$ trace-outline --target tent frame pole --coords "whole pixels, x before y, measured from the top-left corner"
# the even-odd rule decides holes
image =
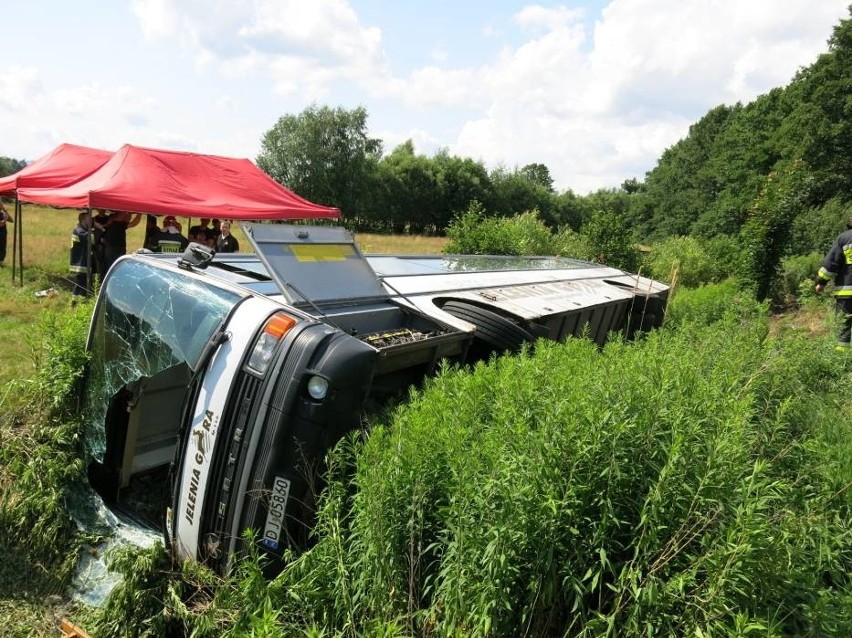
[[[23,254],[22,231],[22,206],[16,192],[15,199],[12,245],[12,282],[14,286],[16,280],[16,276],[19,280],[19,285],[23,287]]]

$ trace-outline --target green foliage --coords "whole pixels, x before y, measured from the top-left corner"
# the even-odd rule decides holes
[[[738,275],[741,261],[741,247],[735,238],[719,235],[708,239],[703,239],[691,236],[669,238],[653,244],[643,260],[643,274],[655,279],[672,283],[675,277],[678,285],[691,288],[710,283],[716,283]]]
[[[663,329],[632,344],[612,342],[602,350],[587,340],[539,343],[535,351],[482,363],[473,370],[448,369],[378,421],[368,439],[356,434],[341,442],[329,457],[328,486],[321,498],[315,547],[291,560],[279,578],[266,581],[258,555],[241,558],[228,578],[219,579],[203,566],[186,563],[178,574],[162,546],[140,552],[119,550],[110,561],[125,578],[89,627],[94,635],[290,636],[527,635],[741,635],[747,631],[778,635],[847,636],[852,629],[852,493],[852,418],[845,393],[852,379],[852,363],[829,348],[797,336],[768,339],[764,307],[727,282],[676,292]],[[51,375],[43,383],[61,382],[61,375]]]
[[[552,237],[550,230],[540,220],[536,211],[531,211],[512,217],[500,218],[486,217],[482,205],[474,200],[466,212],[453,221],[447,229],[447,235],[450,240],[443,252],[451,254],[516,255],[544,255],[553,254]]]
[[[756,301],[748,292],[744,292],[734,278],[719,283],[702,285],[692,289],[677,288],[669,301],[665,321],[668,327],[680,327],[688,325],[708,325],[725,319],[733,320],[752,319],[766,315],[768,311],[765,305]]]
[[[485,207],[494,215],[505,216],[516,215],[524,211],[537,210],[541,219],[553,228],[561,222],[552,188],[547,185],[549,173],[544,165],[536,164],[527,166],[519,170],[508,170],[502,167],[492,170],[489,176],[493,190],[493,194],[490,200],[484,200]]]
[[[570,228],[563,228],[551,238],[552,248],[553,254],[561,256],[591,261],[595,259],[597,254],[588,237],[582,233],[576,232]]]
[[[791,303],[815,296],[814,286],[815,276],[822,262],[823,257],[822,253],[811,253],[807,255],[800,255],[789,257],[783,260],[780,276],[776,278],[774,287],[772,291],[772,298],[787,303]]]
[[[540,162],[527,165],[520,169],[519,174],[523,176],[529,181],[545,188],[549,191],[553,191],[553,180],[548,167]]]
[[[626,225],[623,215],[609,211],[601,210],[593,215],[589,221],[582,227],[581,232],[594,252],[596,261],[631,272],[635,272],[639,264],[640,255],[631,229]]]
[[[850,376],[849,361],[806,340],[767,341],[764,322],[728,317],[706,328],[686,323],[679,331],[653,334],[634,346],[613,342],[600,353],[591,342],[541,343],[534,354],[502,358],[469,373],[450,369],[402,407],[362,445],[349,441],[337,450],[332,465],[338,468],[321,508],[318,545],[292,563],[278,579],[282,617],[298,626],[363,636],[377,623],[393,622],[414,635],[719,635],[758,630],[775,635],[847,635],[852,628],[850,607],[852,546],[847,486],[849,441],[836,451],[827,443],[849,434],[849,422],[842,419],[842,394],[823,396],[825,374]]]
[[[80,456],[79,437],[82,427],[77,417],[74,390],[85,364],[85,342],[91,305],[84,304],[75,309],[45,313],[33,329],[32,338],[37,369],[36,379],[16,381],[13,389],[14,403],[7,394],[0,401],[0,549],[19,555],[32,566],[43,564],[46,568],[54,587],[67,581],[74,566],[79,539],[67,508],[68,493],[86,479]]]
[[[846,221],[852,213],[852,202],[845,201],[839,197],[834,197],[822,206],[808,209],[795,218],[791,231],[790,252],[797,255],[802,255],[815,251],[825,254],[837,235],[844,230]]]
[[[367,136],[367,111],[362,106],[351,110],[312,105],[298,115],[285,115],[263,136],[260,153],[257,158],[258,166],[276,180],[311,201],[340,208],[344,215],[359,215],[365,199],[370,157],[380,156],[381,142]]]
[[[107,558],[111,569],[122,575],[122,579],[112,591],[105,604],[93,620],[90,631],[96,636],[154,637],[158,636],[181,635],[182,624],[178,614],[172,612],[166,602],[180,600],[181,586],[179,581],[170,579],[170,557],[160,543],[152,548],[141,550],[127,546],[114,549]]]
[[[643,265],[645,276],[671,283],[675,275],[679,285],[691,288],[704,284],[718,282],[727,276],[725,264],[717,261],[705,247],[705,243],[694,237],[674,237],[654,244],[649,254],[645,257]]]
[[[26,166],[26,162],[22,160],[18,160],[0,155],[0,177],[4,177],[13,174],[17,172]]]
[[[688,136],[664,152],[654,169],[648,173],[642,196],[631,203],[631,216],[645,236],[657,238],[675,235],[683,236],[690,233],[694,224],[711,205],[714,195],[719,189],[721,176],[709,166],[719,150],[717,146],[724,132],[738,116],[742,107],[738,105],[733,107],[717,106],[690,127]],[[716,232],[726,232],[722,228]]]
[[[744,258],[741,279],[759,300],[766,299],[781,268],[781,264],[789,249],[791,227],[794,219],[801,210],[803,200],[807,193],[807,181],[803,164],[795,162],[768,176],[764,186],[750,213],[748,220],[742,229],[741,235],[744,248]]]
[[[750,209],[764,187],[767,176],[781,165],[801,160],[805,163],[810,183],[807,196],[798,214],[813,218],[811,211],[818,211],[834,198],[848,204],[852,175],[852,105],[848,78],[852,73],[852,20],[844,19],[835,28],[829,43],[829,50],[808,67],[801,70],[787,87],[774,89],[745,105],[718,105],[692,126],[687,136],[665,151],[653,170],[648,173],[644,186],[631,197],[629,220],[643,238],[657,239],[675,235],[695,234],[706,237],[718,234],[736,235],[748,218]],[[799,224],[793,250],[803,253],[818,249],[816,243],[824,239],[820,230],[823,220],[808,219]]]

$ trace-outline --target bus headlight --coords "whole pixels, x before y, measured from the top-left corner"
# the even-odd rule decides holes
[[[308,393],[314,400],[323,400],[327,394],[329,385],[328,380],[320,376],[314,375],[308,379],[307,388]]]

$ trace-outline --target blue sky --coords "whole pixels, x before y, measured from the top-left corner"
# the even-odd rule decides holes
[[[282,115],[298,113],[310,104],[367,108],[371,135],[383,139],[385,151],[410,138],[419,152],[431,155],[438,149],[510,168],[540,161],[549,167],[557,187],[582,194],[644,176],[665,149],[687,134],[689,126],[715,105],[749,101],[776,86],[782,86],[825,51],[833,28],[848,15],[848,0],[589,0],[575,2],[308,0],[6,0],[0,90],[0,155],[32,161],[64,141],[114,150],[126,143],[255,159],[262,136]]]

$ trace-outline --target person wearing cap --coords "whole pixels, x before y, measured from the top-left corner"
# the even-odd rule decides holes
[[[175,253],[182,252],[187,246],[189,242],[181,233],[179,224],[174,216],[170,215],[165,217],[163,223],[163,227],[156,235],[157,248],[158,252],[169,253]]]
[[[104,253],[105,269],[108,271],[117,258],[126,254],[126,240],[127,230],[134,227],[140,223],[141,219],[141,213],[137,213],[131,219],[131,213],[123,211],[108,211],[108,220],[104,228],[103,241],[104,239]]]
[[[848,351],[852,332],[852,215],[847,220],[847,229],[838,236],[826,256],[816,278],[816,292],[821,293],[829,281],[834,280],[834,287],[832,293],[836,301],[836,309],[841,318],[841,324],[838,337],[837,350]]]

